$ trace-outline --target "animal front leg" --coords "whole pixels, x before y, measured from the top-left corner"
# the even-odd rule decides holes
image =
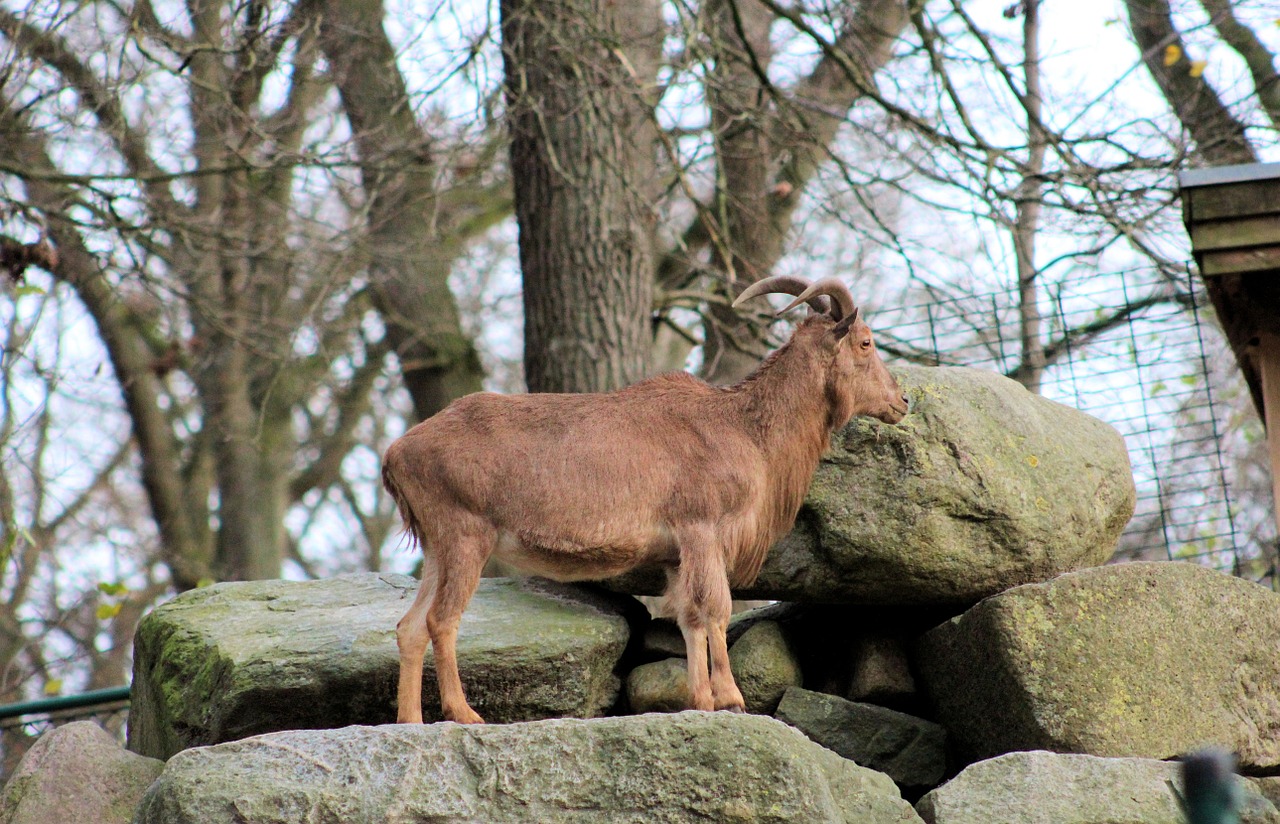
[[[692,709],[743,709],[743,700],[730,672],[724,634],[731,611],[731,599],[723,556],[710,526],[686,527],[679,535],[681,560],[673,580],[669,582],[668,592],[686,643],[689,672],[689,687]],[[708,676],[708,648],[710,644],[711,672]]]
[[[737,712],[745,712],[745,699],[737,686],[731,670],[727,646],[726,634],[731,607],[731,598],[726,580],[725,591],[725,600],[728,605],[723,616],[713,616],[713,626],[708,632],[711,660],[711,675],[710,679],[715,709]]]

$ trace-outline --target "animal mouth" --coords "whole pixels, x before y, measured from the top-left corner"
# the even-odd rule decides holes
[[[890,424],[896,424],[902,421],[909,412],[909,406],[903,405],[891,405],[889,411],[878,417],[882,422]]]

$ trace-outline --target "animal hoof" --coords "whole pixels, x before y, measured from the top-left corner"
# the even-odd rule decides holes
[[[465,713],[459,713],[447,719],[460,724],[485,724],[483,718],[473,711],[468,708]]]

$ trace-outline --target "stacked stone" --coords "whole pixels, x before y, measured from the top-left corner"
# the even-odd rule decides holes
[[[1107,565],[1135,502],[1125,444],[1115,430],[1081,413],[1026,392],[1011,380],[974,370],[910,368],[897,373],[914,404],[899,427],[859,419],[835,436],[795,528],[773,551],[747,597],[779,602],[734,616],[730,660],[751,715],[688,712],[683,642],[674,624],[652,619],[631,594],[653,594],[651,578],[641,574],[610,583],[611,591],[527,580],[487,579],[464,616],[458,646],[462,679],[472,704],[491,724],[393,726],[398,665],[394,629],[417,584],[404,576],[368,574],[305,583],[267,582],[219,585],[181,595],[148,615],[137,633],[129,748],[167,763],[136,809],[137,821],[677,821],[1180,822],[1174,757],[1211,743],[1235,751],[1251,779],[1239,788],[1244,821],[1280,821],[1274,805],[1280,754],[1280,597],[1259,586],[1190,564],[1162,562]],[[440,717],[428,658],[425,715]],[[5,803],[23,801],[10,784]]]

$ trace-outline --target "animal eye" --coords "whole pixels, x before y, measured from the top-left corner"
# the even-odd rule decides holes
[[[867,338],[862,340],[860,344],[863,349],[870,349],[872,345],[871,339]]]

